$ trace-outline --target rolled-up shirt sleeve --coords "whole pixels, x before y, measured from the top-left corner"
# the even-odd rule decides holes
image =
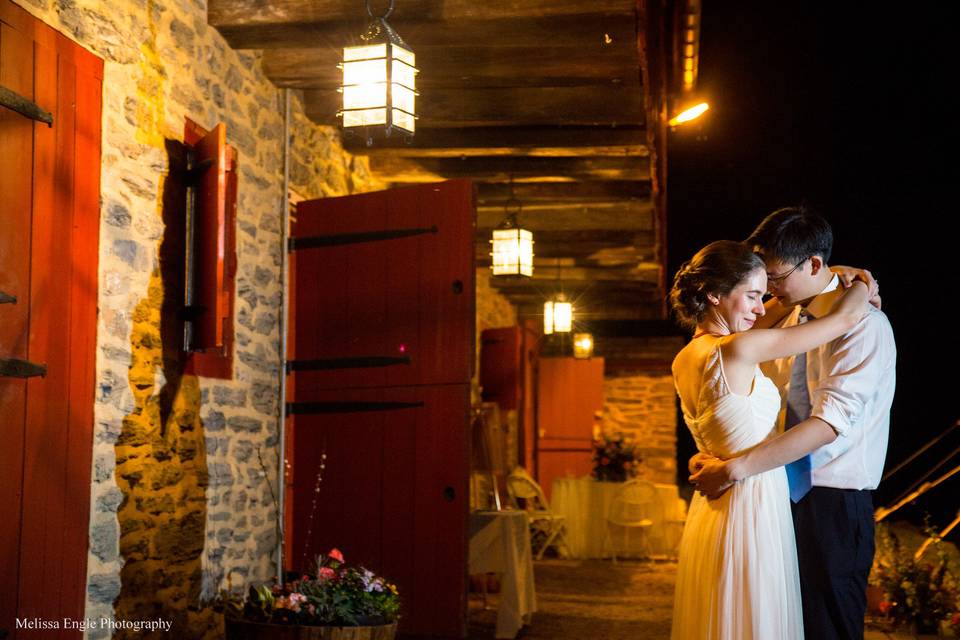
[[[888,350],[883,345],[883,332],[870,327],[872,318],[868,315],[850,332],[825,347],[827,356],[821,361],[823,369],[820,373],[819,382],[812,394],[811,417],[817,417],[828,423],[841,436],[847,436],[853,426],[859,423],[866,407],[877,395],[878,373],[886,368],[885,363],[876,361],[886,359]]]

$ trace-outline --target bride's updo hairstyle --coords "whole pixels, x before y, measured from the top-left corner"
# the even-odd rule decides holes
[[[727,240],[721,240],[710,243],[682,265],[675,275],[669,297],[670,304],[678,321],[682,326],[692,329],[705,318],[709,304],[707,295],[712,294],[716,296],[727,295],[739,284],[757,269],[765,269],[764,261],[744,243]]]

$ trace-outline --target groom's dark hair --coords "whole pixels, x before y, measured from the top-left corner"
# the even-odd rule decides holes
[[[786,263],[797,263],[818,254],[827,265],[832,251],[833,235],[829,224],[820,214],[805,206],[801,205],[796,207],[786,207],[769,214],[756,228],[745,242],[765,257],[779,260]]]

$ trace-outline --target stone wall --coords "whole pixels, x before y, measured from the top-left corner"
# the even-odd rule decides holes
[[[204,0],[14,0],[32,14],[105,60],[103,96],[97,380],[86,616],[90,618],[166,618],[175,624],[174,632],[187,638],[219,635],[218,620],[203,602],[228,585],[235,587],[275,576],[279,361],[279,331],[283,141],[283,94],[265,78],[257,51],[233,51],[207,22]],[[228,142],[238,150],[237,275],[233,379],[214,380],[186,374],[168,318],[175,311],[178,271],[165,261],[165,195],[169,195],[171,150],[182,142],[185,116],[209,128],[225,122]],[[334,129],[315,126],[305,118],[300,100],[293,96],[291,183],[301,195],[310,198],[381,188],[371,177],[365,160],[344,154]],[[101,629],[87,632],[93,638],[109,634]]]
[[[676,483],[676,423],[675,394],[671,376],[667,374],[639,373],[632,375],[624,375],[604,378],[604,405],[602,427],[605,431],[620,431],[633,434],[640,447],[642,477],[657,482]]]
[[[673,357],[684,344],[681,338],[672,337],[654,338],[597,338],[597,348],[605,357],[604,403],[602,427],[606,431],[621,431],[632,434],[640,445],[642,477],[657,482],[674,484],[677,480],[677,429],[676,396],[669,367]]]
[[[517,310],[508,299],[490,285],[491,275],[490,268],[484,267],[476,269],[476,326],[478,338],[480,332],[486,329],[517,325]]]

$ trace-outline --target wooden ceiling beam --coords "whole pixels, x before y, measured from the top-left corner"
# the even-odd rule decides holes
[[[535,232],[548,229],[559,230],[594,230],[653,231],[653,209],[651,201],[635,200],[585,204],[570,204],[528,205],[521,208],[519,218],[522,226]],[[488,232],[499,226],[506,217],[505,209],[501,206],[485,206],[477,208],[477,229]]]
[[[645,181],[620,181],[585,181],[573,183],[516,183],[512,187],[507,183],[481,183],[477,185],[478,195],[477,202],[479,206],[502,206],[513,196],[527,207],[537,203],[552,203],[563,202],[571,204],[578,203],[604,202],[634,199],[648,199],[650,194],[650,184]]]
[[[598,42],[635,42],[634,17],[598,15],[594,14],[545,20],[536,18],[505,19],[466,19],[453,21],[412,21],[405,18],[391,19],[390,23],[417,55],[423,48],[451,46],[479,47],[491,45],[524,47],[537,42],[558,46],[586,46]],[[332,22],[210,22],[234,49],[248,49],[313,48],[325,50],[335,65],[340,59],[343,47],[361,44],[359,37],[366,29],[366,22],[359,18],[347,18]]]
[[[638,65],[635,45],[627,42],[615,47],[596,42],[589,46],[473,46],[439,46],[419,47],[416,52],[418,69],[417,86],[418,90],[556,86],[581,87],[590,86],[601,88],[617,84],[639,86],[639,77],[630,71]],[[333,55],[329,48],[286,48],[264,50],[263,71],[278,86],[305,89],[337,89],[342,81],[339,52]]]
[[[417,105],[419,122],[434,128],[455,127],[549,125],[547,124],[588,126],[611,125],[642,125],[644,121],[642,91],[636,88],[613,85],[604,90],[588,91],[575,87],[512,88],[492,89],[487,88],[454,90],[438,89],[419,97]],[[337,115],[341,106],[341,94],[332,90],[306,90],[304,94],[306,115],[316,123],[333,125],[339,123]]]
[[[636,42],[635,0],[612,0],[598,3],[593,0],[509,2],[486,3],[469,0],[412,0],[403,4],[389,18],[390,24],[416,52],[422,47],[435,46],[529,46],[533,43],[555,46],[585,46],[591,43],[610,45]],[[279,47],[310,47],[330,50],[338,61],[342,46],[357,44],[369,20],[361,3],[350,0],[207,0],[208,23],[218,29],[234,49],[265,49]],[[374,13],[386,7],[381,7],[373,6]]]
[[[651,266],[622,267],[618,268],[579,266],[560,268],[540,265],[535,267],[533,277],[528,280],[534,288],[540,285],[550,285],[557,282],[581,284],[599,282],[609,283],[614,282],[639,282],[655,286],[658,275]]]
[[[370,170],[381,180],[389,182],[416,183],[458,178],[470,178],[478,182],[508,182],[512,179],[518,182],[555,182],[589,180],[645,180],[649,178],[648,161],[644,158],[595,157],[591,158],[567,157],[553,158],[533,157],[407,158],[380,156],[372,156],[370,160]]]
[[[356,137],[345,137],[344,144],[352,153],[360,155],[397,155],[407,157],[453,157],[483,155],[506,155],[551,157],[608,155],[613,156],[649,156],[649,149],[646,145],[646,132],[644,128],[627,126],[573,127],[556,126],[449,128],[437,129],[420,122],[415,136],[408,142],[398,137],[377,142],[373,147],[366,147],[364,141]]]
[[[625,16],[634,14],[636,10],[635,0],[606,0],[599,8],[596,0],[566,0],[559,2],[552,0],[525,0],[521,2],[500,2],[486,3],[473,0],[406,0],[399,11],[394,12],[390,18],[391,22],[397,19],[443,21],[453,16],[462,19],[549,19],[590,15]],[[363,6],[355,0],[207,0],[208,21],[212,24],[263,24],[307,22],[312,23],[341,21],[352,14],[367,19]],[[377,15],[387,8],[388,1],[371,2],[371,10]]]
[[[575,332],[582,329],[589,330],[590,321],[625,321],[656,320],[660,319],[659,301],[653,299],[648,300],[639,300],[629,304],[618,305],[614,303],[605,305],[602,309],[583,309],[575,313],[574,322]],[[538,301],[524,301],[519,304],[514,303],[517,307],[517,313],[519,318],[540,318],[542,322],[544,299]]]

